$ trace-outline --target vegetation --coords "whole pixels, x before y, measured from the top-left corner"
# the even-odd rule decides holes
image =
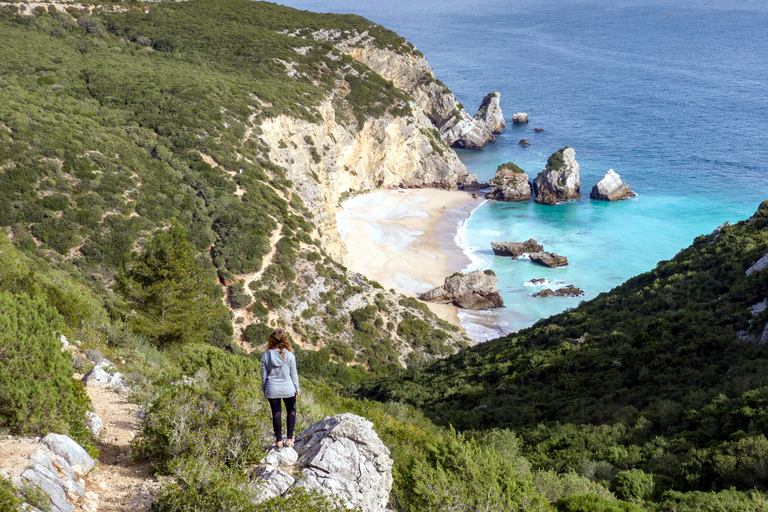
[[[768,314],[749,312],[768,295],[768,272],[744,272],[768,251],[768,201],[750,219],[698,239],[675,258],[574,309],[537,323],[531,328],[471,348],[437,362],[364,385],[363,396],[414,404],[438,423],[465,429],[509,428],[521,434],[524,454],[536,470],[580,474],[609,487],[618,498],[638,503],[675,499],[667,491],[736,492],[734,500],[747,500],[750,489],[765,490],[768,484],[762,468],[768,452],[766,346],[757,343],[768,321]],[[708,494],[706,498],[686,498],[702,503],[715,498]]]
[[[501,164],[497,167],[497,172],[506,170],[518,174],[525,174],[525,171],[518,166],[512,162],[509,162]]]
[[[547,163],[547,167],[551,170],[557,171],[563,168],[564,165],[563,152],[570,147],[566,146],[553,153],[548,159]]]

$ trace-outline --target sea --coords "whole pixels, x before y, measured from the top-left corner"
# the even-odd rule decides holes
[[[424,53],[437,75],[473,115],[485,94],[498,90],[507,125],[496,141],[477,151],[458,150],[462,162],[484,182],[492,178],[498,165],[512,160],[533,178],[544,168],[549,155],[563,146],[573,146],[580,169],[582,199],[554,206],[536,204],[483,201],[457,229],[456,240],[472,262],[466,270],[491,268],[496,274],[506,307],[488,312],[461,314],[462,323],[472,338],[481,341],[519,330],[590,299],[671,258],[700,235],[710,233],[720,225],[749,218],[768,196],[768,3],[761,0],[472,0],[283,0],[282,4],[311,11],[359,14],[402,35]],[[568,257],[568,266],[551,270],[526,260],[493,256],[490,241],[523,241],[534,237],[546,250]],[[589,191],[612,168],[638,195],[631,199],[612,203],[589,200]],[[532,296],[544,287],[554,288],[572,284],[585,292],[578,298]],[[529,124],[513,125],[509,119],[515,112],[527,112]],[[523,137],[532,144],[526,148],[518,144]],[[542,278],[545,283],[534,286],[530,280]]]

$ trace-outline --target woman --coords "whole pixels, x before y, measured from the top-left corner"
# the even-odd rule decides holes
[[[293,437],[296,418],[296,398],[300,391],[296,366],[296,361],[288,335],[281,329],[277,329],[270,335],[267,347],[267,352],[262,356],[261,365],[262,390],[270,404],[277,447],[281,448],[283,444],[281,422],[281,398],[285,404],[287,413],[287,438],[284,444],[289,447],[293,447],[294,443]]]

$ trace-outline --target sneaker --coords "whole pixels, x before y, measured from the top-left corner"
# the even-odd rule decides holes
[[[286,448],[287,447],[293,448],[294,444],[294,442],[293,438],[290,438],[285,441]]]

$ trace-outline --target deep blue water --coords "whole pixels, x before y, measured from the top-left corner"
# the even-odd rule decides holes
[[[478,266],[494,268],[507,306],[484,319],[506,331],[516,330],[603,292],[671,257],[700,234],[709,233],[720,224],[748,218],[768,195],[768,6],[765,2],[692,0],[640,1],[527,0],[523,1],[394,0],[374,2],[343,0],[288,0],[285,5],[316,11],[360,14],[401,34],[423,51],[436,73],[473,115],[485,93],[499,90],[506,119],[519,110],[527,112],[532,122],[524,126],[508,126],[495,142],[476,152],[460,151],[463,162],[484,181],[492,177],[499,162],[514,161],[533,177],[542,170],[548,156],[563,145],[573,146],[581,169],[582,200],[552,207],[528,203],[485,203],[467,220],[462,240]],[[569,257],[568,267],[550,270],[525,261],[495,257],[490,250],[490,240],[522,240],[535,237],[546,249]],[[612,167],[640,195],[616,204],[588,200],[589,190]],[[523,285],[534,276],[575,285],[587,292],[583,299],[531,298],[538,288]],[[524,149],[517,142],[524,137],[533,145]],[[546,131],[534,134],[537,125]]]

